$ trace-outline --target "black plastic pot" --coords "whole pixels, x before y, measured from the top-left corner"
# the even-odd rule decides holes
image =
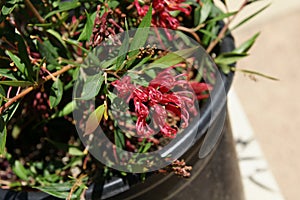
[[[192,123],[186,131],[193,131],[197,130],[197,135],[193,140],[193,144],[187,152],[182,156],[188,164],[193,166],[191,178],[185,179],[172,174],[165,175],[161,174],[156,174],[146,179],[145,182],[132,185],[125,182],[120,178],[116,178],[107,183],[103,184],[93,183],[86,192],[86,199],[178,199],[189,198],[187,199],[220,200],[226,199],[233,200],[243,200],[243,192],[235,150],[235,146],[230,129],[230,125],[226,111],[226,98],[224,98],[230,87],[234,74],[231,73],[227,75],[221,74],[221,80],[222,84],[217,84],[213,91],[213,95],[218,98],[213,98],[209,104],[202,110],[200,120]],[[42,192],[18,192],[0,189],[0,199],[11,200],[43,200],[58,199]],[[220,53],[234,50],[234,40],[230,35],[223,39],[218,48]],[[224,119],[226,120],[223,127]]]

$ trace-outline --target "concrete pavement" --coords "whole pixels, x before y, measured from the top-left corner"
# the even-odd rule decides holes
[[[237,45],[259,31],[262,33],[253,48],[251,49],[249,57],[238,63],[238,67],[253,70],[277,77],[281,80],[276,82],[257,77],[258,81],[254,82],[242,73],[237,73],[233,86],[252,127],[255,137],[258,142],[276,179],[283,196],[288,200],[299,200],[300,170],[300,100],[300,32],[300,0],[289,0],[283,1],[275,0],[264,14],[254,19],[254,21],[234,32]],[[249,11],[258,9],[254,5]],[[262,4],[269,1],[261,1],[258,3]],[[227,1],[232,3],[241,1]]]

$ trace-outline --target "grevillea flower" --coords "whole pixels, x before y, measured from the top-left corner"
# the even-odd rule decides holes
[[[171,11],[178,11],[182,12],[186,15],[190,15],[191,11],[191,6],[185,3],[184,4],[185,0],[153,0],[152,3],[153,7],[152,14],[152,25],[158,27],[174,29],[175,30],[179,26],[179,22],[178,19],[170,14]],[[144,17],[149,9],[149,5],[145,5],[141,6],[138,0],[135,0],[134,3],[135,6],[139,15],[139,16]]]
[[[95,47],[101,44],[102,41],[110,36],[115,36],[116,34],[116,32],[122,32],[124,31],[121,26],[117,24],[111,16],[110,16],[113,12],[112,10],[108,9],[108,11],[105,11],[100,17],[100,10],[101,6],[99,5],[97,8],[96,19],[95,17],[94,25],[92,33],[89,44],[90,45],[93,47]]]
[[[128,102],[132,99],[134,106],[134,113],[137,117],[136,126],[137,135],[148,136],[155,134],[155,128],[151,126],[147,123],[147,119],[151,118],[156,127],[158,127],[159,131],[163,136],[171,138],[175,137],[178,131],[178,127],[171,126],[167,121],[168,116],[182,120],[181,127],[183,128],[188,127],[190,116],[191,113],[194,117],[197,113],[197,110],[195,106],[195,103],[198,97],[205,98],[203,92],[208,90],[212,87],[204,83],[194,83],[191,85],[186,79],[186,75],[182,74],[174,76],[171,70],[173,68],[169,68],[159,73],[152,81],[151,80],[147,87],[143,86],[136,86],[130,82],[130,77],[126,76],[119,80],[113,82],[112,85],[117,89],[119,97],[124,99]],[[193,90],[195,87],[195,93]]]

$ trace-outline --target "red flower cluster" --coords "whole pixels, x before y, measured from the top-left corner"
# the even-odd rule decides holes
[[[191,9],[190,5],[183,3],[186,0],[153,0],[152,3],[153,7],[152,14],[152,25],[158,27],[174,29],[175,30],[179,26],[179,22],[178,19],[170,14],[171,11],[178,11],[182,12],[186,15],[188,15],[191,13]],[[144,17],[149,9],[149,5],[144,5],[141,7],[138,1],[139,0],[135,0],[134,3],[139,15],[142,17]]]
[[[210,86],[204,83],[194,83],[191,86],[185,78],[184,74],[173,76],[171,69],[173,68],[169,68],[159,73],[157,77],[151,81],[147,87],[141,86],[137,87],[130,82],[130,77],[126,76],[119,80],[113,82],[112,85],[117,89],[119,97],[125,99],[128,104],[130,100],[133,100],[135,113],[137,117],[136,125],[137,135],[148,136],[155,134],[154,129],[146,122],[147,116],[148,118],[151,112],[151,118],[160,131],[163,136],[171,138],[175,137],[177,132],[177,128],[168,124],[166,120],[169,114],[173,117],[177,117],[184,122],[180,124],[182,128],[188,127],[188,122],[191,114],[195,116],[197,112],[195,105],[196,98],[203,93],[211,88]],[[192,88],[197,88],[197,93],[195,94]],[[199,97],[204,98],[207,96],[200,96]]]
[[[112,10],[105,11],[101,16],[100,13],[101,9],[100,11],[101,6],[99,5],[97,8],[96,18],[95,18],[93,30],[92,35],[90,39],[89,45],[90,45],[93,47],[99,46],[103,40],[109,37],[110,36],[114,36],[116,35],[116,31],[118,32],[122,32],[124,31],[120,25],[118,25],[110,15],[112,14]]]

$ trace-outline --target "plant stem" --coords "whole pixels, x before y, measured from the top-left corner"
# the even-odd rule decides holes
[[[35,89],[40,87],[43,84],[48,81],[54,79],[52,78],[62,74],[71,69],[76,68],[76,66],[69,65],[65,67],[45,77],[46,78],[42,80],[37,83],[34,84],[34,85],[27,88],[17,95],[12,98],[1,107],[0,108],[0,114],[3,114],[4,111],[15,102],[21,98],[22,98]]]
[[[245,0],[241,6],[236,14],[230,18],[229,18],[227,22],[221,30],[216,39],[210,43],[210,44],[206,50],[207,53],[210,53],[218,43],[226,34],[226,33],[229,28],[229,26],[231,23],[236,17],[243,9],[248,3],[248,0]]]
[[[37,10],[34,6],[30,1],[31,0],[24,0],[26,5],[27,7],[28,5],[28,7],[33,13],[40,23],[44,23],[45,21],[46,20],[42,17],[41,16]]]
[[[200,38],[195,32],[197,31],[197,27],[194,29],[187,28],[182,26],[180,26],[176,29],[187,32],[191,34],[192,34],[196,41],[200,43],[201,42]]]

